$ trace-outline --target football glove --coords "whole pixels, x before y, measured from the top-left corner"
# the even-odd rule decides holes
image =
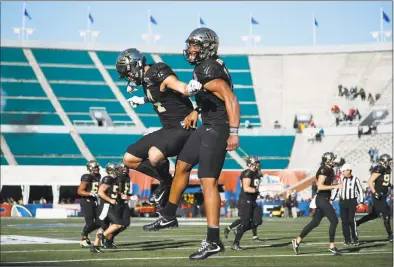
[[[190,80],[189,84],[187,85],[187,89],[189,96],[193,96],[197,94],[201,89],[202,88],[202,84],[195,80]]]
[[[134,96],[126,100],[131,104],[131,106],[134,108],[138,107],[137,106],[145,104],[145,98],[143,97]]]
[[[93,192],[90,192],[90,196],[97,198],[98,198],[98,194]]]
[[[381,198],[381,194],[377,192],[376,192],[373,194],[375,199],[378,200],[382,199]]]

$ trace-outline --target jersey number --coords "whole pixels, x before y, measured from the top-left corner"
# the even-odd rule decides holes
[[[98,182],[93,182],[92,185],[91,192],[95,193],[96,194],[97,194],[99,186],[98,187]]]
[[[113,199],[116,199],[118,195],[118,191],[119,187],[118,185],[113,185],[112,192],[113,193],[109,196]]]
[[[158,112],[161,113],[165,112],[166,110],[161,104],[160,102],[155,102],[155,100],[154,100],[152,95],[149,89],[147,89],[147,96],[150,101],[154,103],[153,104],[157,107]]]
[[[384,186],[388,186],[390,183],[390,174],[385,174],[383,178],[383,182],[382,185]]]
[[[124,190],[123,194],[128,194],[130,189],[130,184],[129,183],[125,183]]]

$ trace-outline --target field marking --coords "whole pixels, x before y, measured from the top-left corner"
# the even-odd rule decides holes
[[[81,248],[77,249],[52,249],[32,250],[0,251],[0,254],[25,253],[46,252],[85,252],[89,250],[86,248]],[[243,248],[269,248],[271,247],[276,248],[278,243],[266,244],[259,245],[258,243],[254,243],[257,245],[242,245]],[[129,248],[119,248],[115,249],[105,250],[103,251],[144,251],[145,246],[142,243],[143,247]],[[307,246],[328,246],[328,242],[308,242],[302,244],[302,247]],[[191,247],[182,247],[170,248],[172,247],[167,248],[165,247],[159,250],[195,250],[200,247],[195,247],[189,246]],[[370,244],[391,244],[385,241],[379,241],[375,242],[364,243],[365,245]],[[357,248],[361,250],[364,249],[368,249],[368,247],[364,248],[363,244],[357,247],[350,247],[351,248]],[[173,244],[160,244],[164,246],[178,245],[175,243]],[[125,241],[117,242],[118,244],[123,243],[129,243]],[[183,240],[172,240],[169,242],[180,241],[185,241]],[[339,248],[344,250],[349,249],[349,247]],[[231,249],[231,246],[225,246],[226,249]],[[286,247],[291,246],[290,240],[289,243]],[[376,251],[388,251],[386,250],[373,250]],[[136,243],[132,245],[141,245]],[[390,251],[393,249],[389,247]],[[162,241],[157,241],[160,242]],[[372,250],[367,250],[370,251]]]
[[[37,261],[30,261],[8,262],[2,262],[2,264],[25,264],[32,263],[30,264],[41,263],[54,263],[73,262],[77,262],[100,261],[113,261],[136,260],[164,260],[185,259],[189,258],[180,256],[178,257],[145,257],[123,258],[97,258],[87,259],[65,260],[59,260]],[[327,253],[323,254],[322,253],[318,254],[304,254],[296,255],[292,254],[272,255],[244,255],[222,256],[213,256],[209,258],[213,259],[236,258],[262,258],[285,257],[311,257],[328,256],[333,257],[332,253]],[[362,253],[362,255],[381,254],[391,254],[394,253],[390,251],[384,252],[386,251],[368,251],[372,253]],[[360,255],[360,253],[344,253],[343,256],[352,255]]]

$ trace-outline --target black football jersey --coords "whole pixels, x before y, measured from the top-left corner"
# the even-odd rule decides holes
[[[323,184],[328,186],[332,185],[333,182],[335,177],[335,173],[333,169],[328,167],[324,165],[322,165],[318,170],[316,174],[317,181],[320,175],[326,176],[325,180]],[[331,190],[318,190],[317,194],[320,195],[327,196],[325,197],[330,197],[331,195]]]
[[[379,165],[378,165],[373,168],[372,173],[378,173],[380,174],[376,180],[375,179],[375,184],[374,184],[376,192],[386,194],[388,193],[388,187],[391,187],[391,168],[387,168],[383,166]]]
[[[171,89],[167,88],[165,92],[160,92],[160,87],[163,81],[170,75],[176,75],[169,66],[164,63],[159,63],[151,65],[150,67],[144,76],[144,80],[142,84],[144,92],[148,98],[153,104],[153,108],[159,117],[163,127],[172,128],[177,127],[181,127],[181,121],[193,111],[193,106],[191,100],[187,97]]]
[[[259,180],[260,182],[260,176],[258,171],[254,172],[248,169],[242,172],[240,178],[241,186],[241,190],[239,198],[240,201],[246,201],[244,200],[251,201],[256,201],[258,194],[259,194],[257,190],[258,190]],[[256,193],[252,193],[244,192],[242,184],[243,179],[244,179],[247,178],[251,179],[250,187],[254,188],[256,189]]]
[[[105,192],[105,193],[109,198],[114,199],[118,199],[119,193],[119,188],[118,179],[110,176],[106,176],[102,179],[101,184],[104,184],[109,185],[109,186]],[[104,200],[103,199],[104,203],[108,203],[108,202]]]
[[[201,116],[203,124],[209,124],[207,125],[218,124],[228,124],[228,117],[224,101],[214,95],[214,93],[204,88],[202,88],[195,97],[197,105],[201,110]],[[215,59],[209,59],[205,60],[196,66],[193,73],[193,78],[202,84],[203,86],[207,83],[213,80],[218,79],[223,79],[229,86],[233,91],[233,86],[229,72],[226,67],[224,63],[219,57]]]
[[[95,175],[89,174],[85,174],[81,176],[81,182],[88,182],[86,189],[87,192],[92,192],[96,194],[98,193],[99,183],[100,183],[101,175],[99,174]],[[86,198],[84,195],[83,198]],[[90,195],[89,197],[91,197]]]
[[[120,199],[120,194],[130,195],[130,177],[126,174],[124,175],[122,175],[117,178],[118,179],[119,191],[119,197]]]

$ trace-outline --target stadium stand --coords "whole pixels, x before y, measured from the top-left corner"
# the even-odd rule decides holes
[[[120,160],[127,145],[141,137],[147,130],[138,126],[131,113],[124,107],[128,105],[124,100],[131,96],[125,91],[125,81],[119,81],[114,65],[120,49],[82,49],[76,46],[49,46],[36,45],[25,49],[32,53],[55,95],[74,127],[63,129],[65,126],[41,86],[20,45],[11,43],[1,48],[1,80],[2,96],[1,125],[30,126],[21,131],[16,128],[4,133],[4,137],[16,159],[17,163],[23,165],[82,165],[86,160],[80,146],[76,146],[75,139],[69,135],[74,133],[80,136],[88,151],[103,165],[110,160]],[[350,102],[338,97],[337,84],[349,86],[356,85],[364,87],[367,92],[382,93],[380,103],[392,108],[392,102],[387,100],[393,93],[388,88],[392,86],[391,65],[392,57],[388,47],[377,46],[367,47],[343,48],[298,51],[285,49],[258,53],[249,56],[238,51],[230,51],[222,56],[232,76],[235,92],[240,102],[242,128],[249,120],[252,129],[245,129],[241,134],[241,146],[235,151],[239,157],[227,155],[224,169],[241,169],[245,156],[256,155],[261,157],[263,169],[305,168],[314,168],[316,164],[315,160],[305,160],[309,157],[314,158],[323,151],[333,149],[340,143],[341,137],[328,135],[324,141],[318,150],[316,144],[309,144],[306,136],[287,132],[285,135],[280,129],[264,134],[254,131],[262,127],[271,129],[275,120],[288,129],[292,128],[295,114],[301,109],[312,113],[317,126],[332,127],[334,120],[329,108],[335,103],[345,110],[356,103],[361,113],[366,115],[372,108],[365,102]],[[187,82],[192,78],[192,67],[184,59],[182,54],[163,50],[146,52],[148,64],[163,61],[171,66],[180,79]],[[150,104],[131,109],[146,128],[160,127],[160,123]],[[93,108],[107,112],[111,124],[103,127],[123,128],[122,132],[104,132],[99,126]],[[30,142],[37,144],[24,151],[22,147]],[[113,86],[123,95],[124,99],[119,98],[115,93]],[[52,130],[30,127],[54,126]],[[104,75],[100,65],[109,73],[109,80]],[[135,94],[139,96],[144,94],[140,88]],[[3,154],[0,163],[7,164]],[[44,144],[45,149],[39,149],[39,144]],[[57,127],[63,127],[60,133]],[[127,129],[134,129],[129,134]],[[62,145],[57,149],[58,142]],[[392,118],[391,111],[388,118]],[[82,124],[85,130],[81,131]]]

